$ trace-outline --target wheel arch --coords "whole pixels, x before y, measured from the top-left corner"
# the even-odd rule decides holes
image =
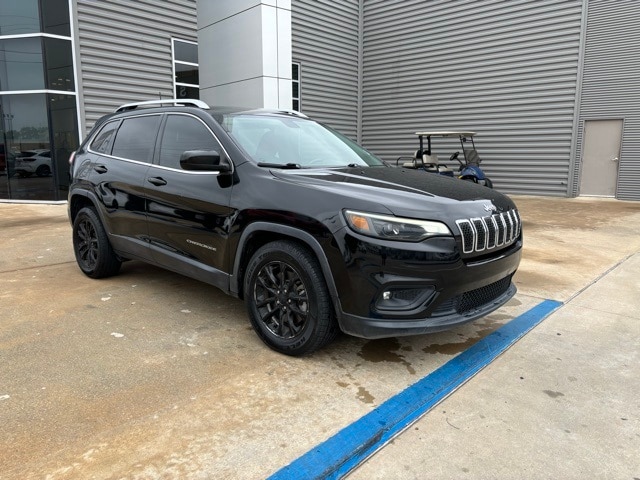
[[[244,275],[250,259],[255,251],[262,246],[276,240],[293,240],[300,243],[311,251],[319,263],[326,283],[333,301],[334,310],[338,319],[340,315],[339,296],[327,256],[318,240],[309,233],[299,229],[285,225],[266,222],[254,222],[247,227],[242,234],[237,247],[230,284],[230,292],[240,298],[243,298],[243,289]]]
[[[101,221],[105,221],[102,217],[102,213],[98,207],[98,202],[96,197],[89,192],[83,191],[77,191],[70,193],[68,205],[70,222],[73,224],[75,218],[80,210],[85,207],[93,207],[96,211]]]

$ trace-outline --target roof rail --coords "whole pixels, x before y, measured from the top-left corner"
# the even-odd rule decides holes
[[[205,109],[211,108],[204,102],[200,100],[194,99],[165,99],[163,100],[154,100],[131,103],[122,105],[115,110],[116,113],[135,109],[140,106],[149,106],[166,104],[170,104],[175,106],[180,105],[189,106],[193,106]]]

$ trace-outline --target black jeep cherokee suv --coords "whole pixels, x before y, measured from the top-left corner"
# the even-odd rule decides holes
[[[270,348],[289,355],[303,355],[326,345],[341,330],[352,335],[369,338],[419,334],[446,329],[479,318],[500,307],[516,293],[511,279],[519,264],[522,248],[521,221],[513,201],[496,191],[464,181],[388,165],[341,134],[293,111],[211,109],[201,101],[172,101],[158,107],[159,101],[125,105],[99,121],[71,159],[71,182],[68,201],[76,259],[82,271],[92,279],[116,274],[125,259],[142,260],[206,282],[245,300],[254,330]]]

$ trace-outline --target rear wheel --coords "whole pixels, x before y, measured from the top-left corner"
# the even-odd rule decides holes
[[[249,262],[245,279],[244,294],[252,326],[264,343],[274,350],[288,355],[297,356],[308,354],[326,345],[336,337],[338,330],[334,316],[331,299],[318,261],[310,252],[296,242],[283,240],[266,244],[255,253]]]
[[[92,278],[102,278],[114,275],[119,271],[121,265],[121,261],[114,252],[109,241],[104,228],[95,210],[90,207],[85,207],[79,211],[74,221],[72,234],[74,251],[77,262],[81,270],[88,276]]]

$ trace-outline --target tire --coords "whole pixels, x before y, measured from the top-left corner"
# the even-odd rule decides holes
[[[464,176],[459,178],[462,180],[472,182],[477,184],[477,180],[475,177],[469,176]]]
[[[74,252],[78,265],[84,274],[92,278],[104,278],[117,274],[122,263],[113,250],[103,226],[94,208],[86,207],[79,211],[73,223],[73,244]]]
[[[38,177],[42,177],[50,175],[51,173],[50,167],[46,165],[42,165],[37,168],[35,173]]]
[[[489,188],[493,188],[493,184],[491,180],[487,177],[485,177],[485,186]]]
[[[318,261],[310,252],[298,243],[292,241],[282,240],[267,244],[256,251],[249,262],[244,282],[244,294],[251,323],[257,334],[265,344],[275,351],[292,356],[299,356],[312,353],[331,342],[337,335],[339,331],[334,315],[332,302]]]

